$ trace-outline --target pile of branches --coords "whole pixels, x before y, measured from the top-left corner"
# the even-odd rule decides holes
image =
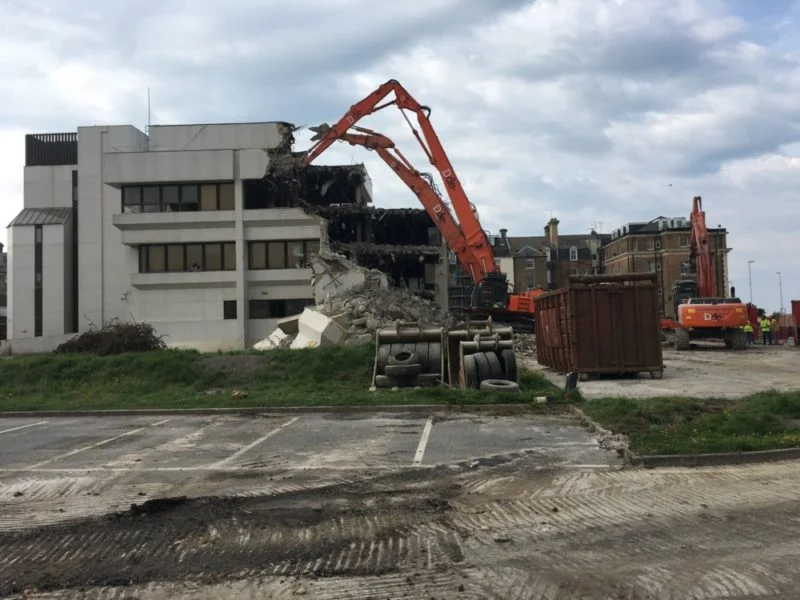
[[[160,350],[166,348],[166,344],[149,323],[125,323],[117,321],[113,321],[106,324],[100,329],[91,329],[61,344],[55,349],[55,353],[90,353],[102,356],[132,352],[144,352]]]

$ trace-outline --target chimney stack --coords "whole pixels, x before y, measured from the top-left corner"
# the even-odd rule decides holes
[[[558,248],[558,226],[560,222],[555,218],[551,218],[546,228],[546,234],[549,238],[550,244],[554,247]]]

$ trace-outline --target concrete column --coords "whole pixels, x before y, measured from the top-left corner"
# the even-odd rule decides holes
[[[248,308],[248,295],[246,275],[247,263],[247,246],[244,235],[244,226],[243,185],[239,171],[239,152],[234,152],[234,166],[235,216],[236,271],[237,329],[237,344],[239,348],[244,349],[248,346],[247,332]]]

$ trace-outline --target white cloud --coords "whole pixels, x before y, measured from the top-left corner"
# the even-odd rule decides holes
[[[508,0],[493,2],[447,0],[379,6],[366,0],[302,0],[261,3],[250,0],[109,4],[88,0],[80,13],[54,1],[6,2],[0,6],[0,72],[10,92],[0,110],[0,191],[4,196],[0,217],[7,223],[21,207],[24,132],[70,130],[81,124],[124,121],[144,125],[147,86],[153,88],[154,122],[280,119],[309,125],[338,119],[351,105],[389,78],[399,79],[420,102],[432,106],[432,120],[485,227],[494,231],[506,226],[512,235],[539,234],[550,211],[560,218],[562,232],[586,230],[592,222],[603,222],[605,232],[628,221],[689,213],[692,195],[703,194],[709,222],[724,224],[730,230],[731,274],[741,294],[748,259],[756,260],[753,273],[756,301],[773,308],[779,305],[775,271],[783,272],[785,301],[800,294],[800,270],[793,259],[800,247],[792,228],[800,216],[797,200],[800,178],[800,60],[788,34],[796,12],[758,12],[750,2],[745,15],[729,0]],[[377,205],[414,206],[419,203],[374,153],[340,144],[330,149],[319,162],[365,162],[372,175]],[[432,170],[401,116],[391,107],[361,123],[391,137],[419,170]],[[296,147],[308,147],[310,134],[301,133]]]

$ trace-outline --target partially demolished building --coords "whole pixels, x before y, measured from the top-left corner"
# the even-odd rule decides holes
[[[76,132],[26,135],[24,207],[8,228],[8,334],[11,351],[42,351],[51,349],[71,335],[114,319],[148,321],[174,346],[190,346],[205,350],[248,347],[273,331],[276,321],[314,302],[310,258],[326,248],[348,257],[357,264],[382,270],[395,283],[447,304],[447,258],[439,235],[424,210],[373,208],[371,182],[363,165],[301,167],[292,149],[294,126],[284,122],[261,123],[151,126],[147,134],[132,126],[79,127]]]

